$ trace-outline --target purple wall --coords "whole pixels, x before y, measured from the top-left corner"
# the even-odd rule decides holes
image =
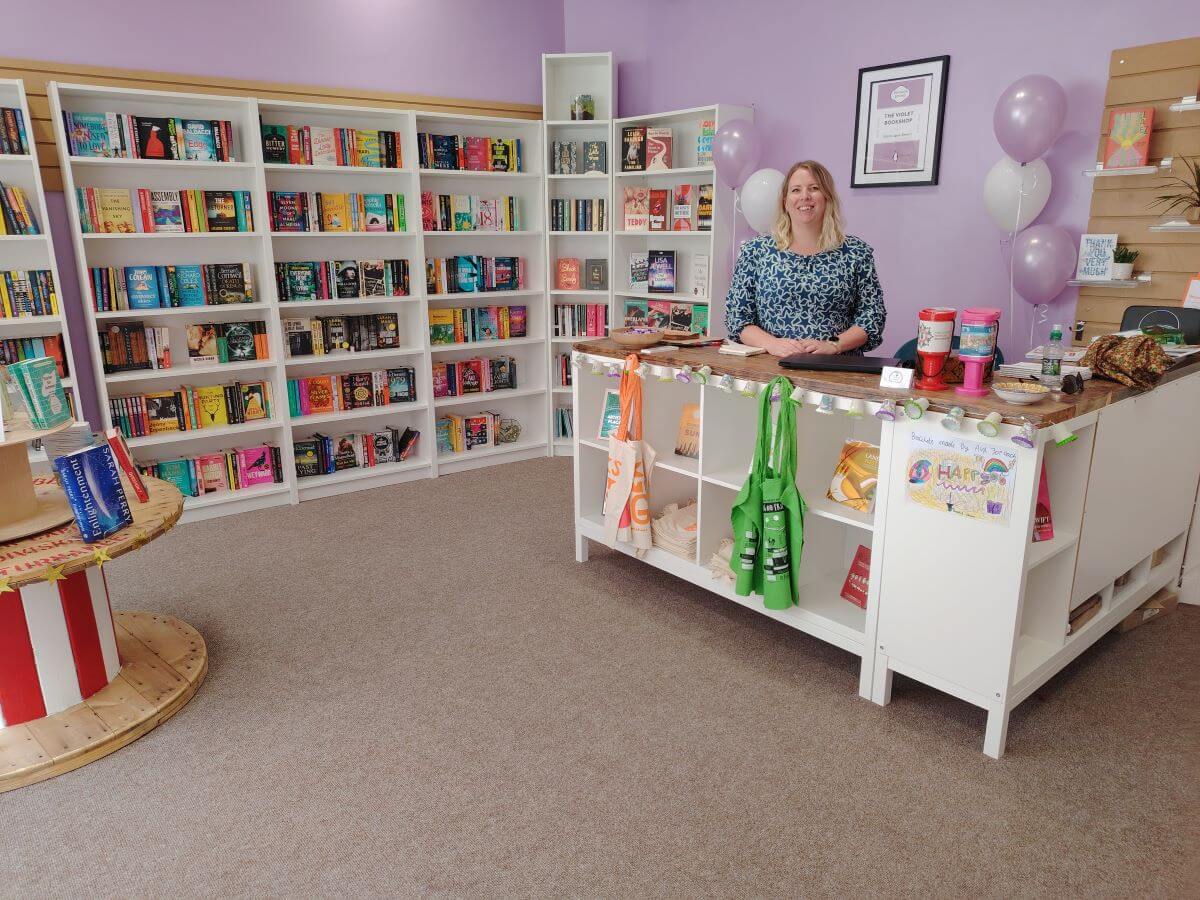
[[[1054,179],[1050,201],[1037,222],[1060,224],[1076,235],[1087,227],[1091,182],[1079,173],[1094,162],[1110,53],[1115,48],[1189,37],[1196,32],[1195,0],[1159,0],[1131,15],[1129,8],[1080,0],[1016,0],[992,5],[923,0],[899,8],[856,2],[829,4],[700,0],[601,3],[565,0],[566,51],[613,50],[618,66],[619,114],[624,116],[724,102],[754,106],[767,147],[762,165],[784,170],[795,160],[813,157],[829,165],[839,183],[851,231],[874,245],[890,315],[884,350],[892,350],[915,334],[916,311],[924,305],[996,305],[1009,315],[1007,240],[986,215],[981,196],[983,177],[1002,154],[992,132],[991,118],[997,96],[1017,77],[1038,71],[1056,78],[1067,91],[1070,109],[1064,132],[1046,158]],[[848,189],[858,68],[944,54],[951,55],[940,184],[932,187]],[[1034,342],[1044,339],[1052,322],[1073,323],[1077,290],[1069,287],[1057,300]],[[1022,352],[1029,346],[1031,309],[1017,296],[1015,347]],[[1001,342],[1011,351],[1005,326]]]
[[[413,0],[288,0],[285,4],[259,0],[214,0],[193,4],[128,0],[117,7],[78,0],[44,0],[38,3],[6,3],[0,37],[0,56],[40,59],[66,63],[329,86],[463,98],[541,104],[541,53],[562,50],[564,9],[561,0],[509,0],[499,6],[491,0],[455,0],[441,3]],[[63,295],[73,338],[74,365],[83,411],[95,427],[100,425],[68,222],[61,193],[47,197]],[[447,58],[448,41],[464,49]]]

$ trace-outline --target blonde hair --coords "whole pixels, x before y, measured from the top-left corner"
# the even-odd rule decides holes
[[[781,251],[788,249],[793,241],[791,222],[786,205],[788,186],[792,177],[797,170],[806,169],[826,196],[826,206],[819,238],[817,251],[822,252],[840,247],[845,239],[844,225],[840,203],[831,173],[824,165],[813,160],[805,160],[792,165],[785,176],[780,194],[780,212],[772,232],[777,249]]]

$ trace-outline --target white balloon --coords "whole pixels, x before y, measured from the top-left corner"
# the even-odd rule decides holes
[[[1051,174],[1044,160],[1036,159],[1023,166],[1007,156],[997,162],[989,171],[984,181],[983,198],[988,213],[999,229],[1009,233],[1023,230],[1042,212],[1048,200],[1052,183]]]
[[[739,193],[741,213],[746,220],[758,233],[767,233],[772,230],[780,212],[780,194],[783,186],[784,174],[777,169],[764,168],[753,173],[742,186]]]

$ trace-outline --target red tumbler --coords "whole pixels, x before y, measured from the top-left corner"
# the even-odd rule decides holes
[[[915,387],[927,391],[940,391],[948,388],[941,377],[951,349],[957,312],[956,308],[934,307],[922,309],[919,314],[917,345],[916,349],[920,375],[915,382]]]

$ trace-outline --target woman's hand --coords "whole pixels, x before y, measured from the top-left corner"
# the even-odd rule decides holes
[[[765,345],[766,352],[777,357],[784,357],[799,353],[807,353],[812,351],[806,349],[809,344],[816,343],[811,341],[772,337]]]
[[[818,355],[836,355],[842,352],[837,342],[833,341],[811,341],[814,346],[806,352]]]

